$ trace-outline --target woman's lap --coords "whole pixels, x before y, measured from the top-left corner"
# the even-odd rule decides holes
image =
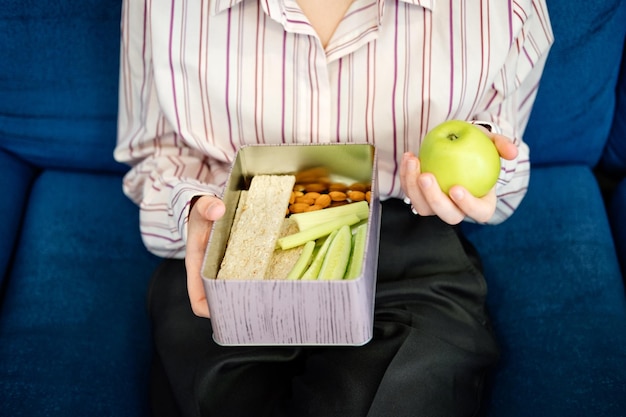
[[[187,297],[184,261],[166,260],[155,273],[149,296],[149,306],[158,361],[166,378],[155,378],[154,403],[166,402],[170,387],[182,415],[239,416],[408,416],[419,415],[438,416],[473,415],[479,406],[484,375],[497,359],[497,351],[484,308],[485,284],[474,255],[466,251],[453,228],[433,217],[425,218],[413,216],[402,202],[396,200],[383,203],[378,279],[373,340],[361,347],[222,347],[212,341],[210,320],[194,317]],[[165,405],[156,405],[164,411]]]

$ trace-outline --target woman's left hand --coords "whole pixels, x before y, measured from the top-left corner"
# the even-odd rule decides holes
[[[401,186],[415,212],[422,216],[437,215],[448,224],[458,224],[467,216],[480,223],[488,222],[495,212],[497,200],[494,186],[487,195],[480,198],[475,197],[462,186],[456,185],[450,188],[448,195],[442,191],[433,175],[429,173],[421,173],[419,160],[412,152],[408,152],[403,155],[400,172]],[[502,135],[487,132],[488,136],[492,139],[502,158],[511,160],[517,157],[518,149],[509,138]]]

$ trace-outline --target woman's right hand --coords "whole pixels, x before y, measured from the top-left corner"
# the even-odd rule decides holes
[[[189,215],[185,263],[187,274],[187,282],[188,292],[192,310],[196,316],[209,318],[210,314],[201,275],[201,269],[213,222],[221,218],[224,214],[225,210],[225,205],[218,197],[206,195],[199,198],[192,207]]]

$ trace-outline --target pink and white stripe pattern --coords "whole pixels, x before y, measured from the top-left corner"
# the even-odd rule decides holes
[[[525,194],[529,176],[529,151],[521,138],[533,104],[544,63],[553,39],[545,0],[355,0],[325,49],[294,0],[125,0],[123,7],[120,78],[119,135],[115,158],[133,165],[124,182],[124,192],[140,206],[142,235],[148,248],[159,256],[184,257],[187,207],[193,195],[212,193],[219,195],[228,175],[229,165],[239,145],[255,143],[296,143],[367,142],[377,145],[381,198],[404,197],[398,179],[399,163],[405,150],[417,153],[424,133],[446,119],[483,120],[494,122],[519,145],[520,157],[504,164],[498,186],[499,204],[493,223],[501,222],[513,212]]]

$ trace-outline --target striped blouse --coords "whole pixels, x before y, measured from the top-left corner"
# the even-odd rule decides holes
[[[497,187],[498,205],[492,223],[504,221],[515,209],[525,194],[529,177],[529,151],[522,138],[553,36],[544,0],[354,0],[325,49],[295,0],[125,0],[123,5],[121,47],[118,143],[115,158],[132,166],[123,183],[125,194],[140,206],[141,233],[148,249],[162,257],[184,257],[188,205],[194,195],[213,193],[220,195],[238,146],[253,143],[290,143],[367,142],[377,145],[381,199],[403,197],[398,175],[403,152],[418,152],[421,140],[432,127],[447,119],[480,120],[494,123],[520,147],[518,159],[504,162]]]

